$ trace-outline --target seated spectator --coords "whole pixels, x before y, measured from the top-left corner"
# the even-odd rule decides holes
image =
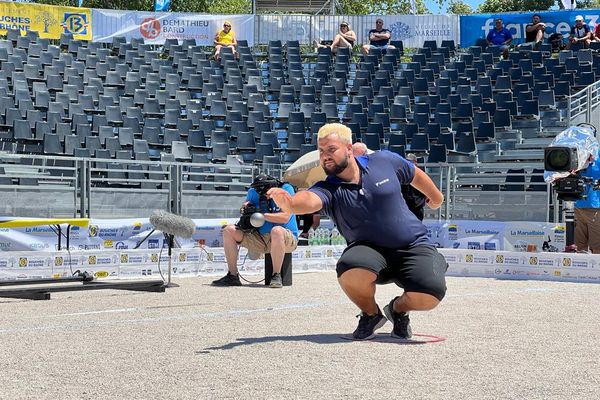
[[[356,41],[356,35],[354,31],[349,26],[348,22],[342,21],[340,25],[339,33],[335,37],[331,45],[325,45],[320,43],[319,41],[315,40],[315,46],[318,50],[318,48],[331,47],[331,51],[335,54],[338,48],[348,48],[352,49]]]
[[[570,49],[574,45],[580,45],[584,48],[588,48],[591,41],[591,36],[592,34],[588,25],[584,23],[584,19],[581,15],[577,15],[575,21],[575,25],[571,29],[569,39],[565,49]]]
[[[384,50],[395,48],[394,46],[389,44],[391,37],[391,32],[383,27],[383,21],[380,17],[376,21],[376,28],[369,31],[369,44],[362,45],[362,50],[363,54],[367,55],[371,49],[377,48]]]
[[[600,42],[600,23],[598,23],[595,25],[595,29],[592,37],[592,41],[599,42]]]
[[[215,53],[214,55],[216,60],[221,60],[220,52],[223,47],[231,48],[235,56],[237,43],[234,32],[232,30],[231,24],[229,21],[225,21],[223,25],[223,29],[218,32],[217,33],[214,40],[215,49]]]
[[[512,35],[510,31],[503,26],[503,21],[500,17],[495,20],[495,27],[487,35],[486,39],[488,46],[499,46],[502,52],[505,59],[508,59],[509,49],[510,45],[512,41]]]
[[[532,18],[532,23],[526,26],[526,43],[533,43],[535,49],[537,47],[543,42],[545,29],[546,27],[545,23],[541,22],[541,16],[538,14],[534,14]]]

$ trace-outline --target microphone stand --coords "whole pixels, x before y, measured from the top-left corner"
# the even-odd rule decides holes
[[[168,278],[167,283],[164,287],[179,287],[179,285],[171,282],[172,266],[172,250],[174,243],[174,235],[170,234],[164,233],[165,239],[167,241],[168,245],[168,255],[169,259],[168,268]]]

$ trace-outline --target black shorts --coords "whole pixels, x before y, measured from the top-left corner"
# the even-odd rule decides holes
[[[433,246],[422,245],[406,250],[398,250],[379,247],[368,243],[358,242],[347,247],[337,263],[336,269],[338,277],[350,269],[357,268],[367,269],[377,274],[376,284],[395,283],[407,292],[417,292],[429,294],[441,301],[446,293],[445,273],[448,267],[446,260]]]

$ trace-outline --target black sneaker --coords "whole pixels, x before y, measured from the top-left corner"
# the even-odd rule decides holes
[[[352,336],[356,340],[367,340],[373,338],[375,335],[375,331],[383,326],[387,321],[378,306],[378,314],[370,316],[362,312],[356,316],[360,318],[357,327]]]
[[[398,313],[393,310],[393,303],[399,297],[396,297],[391,300],[389,304],[385,306],[383,310],[387,319],[393,322],[393,329],[391,333],[391,337],[403,339],[410,339],[412,336],[412,332],[410,324],[409,314],[405,312]]]
[[[272,288],[282,288],[282,278],[280,273],[274,273],[272,276],[269,287]]]
[[[242,286],[240,279],[238,274],[234,275],[228,272],[225,276],[212,282],[213,287],[214,286]]]

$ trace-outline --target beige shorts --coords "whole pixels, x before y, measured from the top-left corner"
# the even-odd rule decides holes
[[[251,252],[265,254],[270,253],[271,243],[271,234],[261,234],[256,231],[249,233],[243,232],[243,238],[239,245],[246,248]],[[285,253],[289,253],[296,249],[298,244],[298,240],[289,229],[285,229],[284,239],[285,245]]]
[[[579,251],[585,251],[589,248],[592,252],[596,254],[600,253],[600,209],[590,208],[575,208],[575,219],[576,223],[575,228],[575,243]]]

